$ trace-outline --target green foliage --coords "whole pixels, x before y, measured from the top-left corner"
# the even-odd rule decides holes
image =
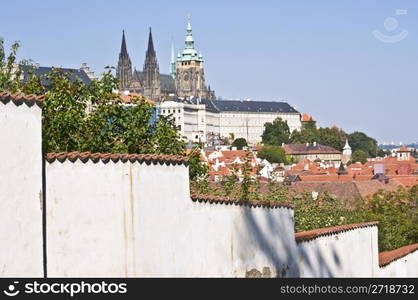
[[[312,130],[316,129],[316,121],[311,120],[311,121],[304,122],[302,125],[302,129],[305,129]]]
[[[85,124],[88,93],[87,87],[79,80],[73,81],[69,79],[70,74],[64,73],[58,69],[54,69],[47,77],[50,83],[50,90],[46,93],[47,97],[43,104],[43,120],[42,124],[43,144],[43,148],[45,152],[56,152],[79,151],[86,150],[83,146],[83,138],[86,128]]]
[[[286,155],[285,151],[282,147],[278,146],[275,146],[265,145],[258,151],[257,156],[262,159],[265,159],[271,163],[282,163],[289,164],[293,161],[289,155]]]
[[[229,196],[233,194],[235,189],[236,189],[237,184],[239,181],[237,176],[233,174],[233,175],[226,176],[222,181],[221,183],[224,191],[225,196]]]
[[[132,97],[130,105],[123,103],[119,97],[111,91],[117,87],[117,80],[111,73],[111,68],[107,68],[107,72],[98,80],[93,80],[91,84],[87,86],[80,80],[70,80],[70,73],[64,74],[59,68],[48,75],[49,89],[46,93],[47,97],[44,103],[43,112],[43,133],[44,150],[48,152],[75,151],[107,152],[112,153],[135,153],[182,154],[185,147],[185,143],[171,120],[165,117],[160,117],[154,125],[151,120],[156,111],[153,105],[138,97]]]
[[[268,122],[264,124],[264,131],[262,135],[262,143],[265,145],[274,145],[279,146],[283,144],[281,143],[288,143],[289,141],[290,132],[289,127],[287,123],[287,121],[284,121],[280,118],[276,118],[272,123]]]
[[[365,152],[366,153],[368,157],[376,157],[378,154],[378,145],[376,140],[368,136],[364,133],[360,132],[355,132],[353,133],[348,135],[348,141],[354,153],[357,150],[361,150]]]
[[[296,144],[299,143],[301,144],[317,142],[319,144],[329,146],[341,151],[344,147],[347,134],[343,130],[336,127],[326,128],[318,128],[312,127],[310,128],[304,128],[300,131],[293,131],[291,137],[291,142]]]
[[[344,203],[326,193],[319,194],[315,200],[310,193],[304,193],[292,198],[292,202],[295,210],[295,232],[306,231],[321,228],[346,224],[353,223],[355,212],[351,211],[344,207]]]
[[[418,243],[418,215],[418,184],[410,189],[401,188],[396,191],[385,191],[381,190],[370,197],[364,202],[360,204],[356,210],[358,213],[357,220],[368,220],[379,221],[379,251],[396,249],[405,245]]]
[[[8,90],[12,92],[18,92],[20,85],[20,78],[22,71],[19,65],[16,61],[16,56],[19,46],[19,42],[14,42],[11,47],[9,55],[6,54],[4,47],[4,40],[0,37],[0,90]]]
[[[231,146],[233,147],[237,147],[238,150],[242,150],[244,146],[245,147],[248,146],[247,142],[245,138],[239,138],[235,139]]]
[[[190,180],[198,180],[202,181],[207,179],[208,171],[208,167],[205,163],[201,161],[200,149],[196,146],[190,153],[188,156],[189,170],[189,176]]]
[[[368,154],[362,150],[358,150],[360,149],[356,150],[352,153],[351,160],[353,163],[357,162],[361,162],[363,164],[367,162]]]

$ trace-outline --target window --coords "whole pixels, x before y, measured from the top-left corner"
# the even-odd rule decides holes
[[[163,115],[165,112],[165,110],[162,110]]]
[[[179,113],[182,111],[179,109],[178,112]]]

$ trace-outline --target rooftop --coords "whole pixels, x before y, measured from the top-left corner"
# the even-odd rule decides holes
[[[341,154],[341,152],[329,146],[327,146],[319,144],[312,143],[308,143],[306,144],[287,144],[283,145],[283,147],[286,153],[294,155],[301,154]]]
[[[81,80],[86,85],[90,84],[91,80],[88,76],[84,71],[80,69],[63,68],[45,67],[42,66],[36,67],[37,66],[33,67],[34,73],[34,75],[38,76],[41,80],[41,84],[46,87],[50,86],[49,85],[49,81],[46,77],[53,69],[57,69],[61,70],[65,73],[69,73],[70,74],[69,78],[74,82],[77,78]],[[29,79],[29,71],[31,67],[32,66],[23,65],[21,66],[22,70],[23,76],[22,82],[27,82]]]

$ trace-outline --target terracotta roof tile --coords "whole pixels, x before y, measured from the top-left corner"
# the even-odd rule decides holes
[[[199,202],[207,202],[217,204],[223,204],[227,205],[229,204],[242,205],[246,205],[250,207],[254,207],[275,208],[282,207],[286,208],[293,209],[293,205],[289,203],[281,203],[270,201],[254,201],[235,199],[225,196],[218,196],[202,194],[191,194],[191,200]]]
[[[309,115],[305,113],[304,112],[301,116],[301,122],[307,122],[314,121],[312,117]]]
[[[303,144],[285,144],[283,147],[286,153],[289,154],[295,155],[300,154],[341,154],[341,152],[329,146],[318,144],[315,145],[311,143],[307,144],[309,145]]]
[[[42,102],[45,100],[45,96],[40,96],[34,95],[32,94],[28,95],[21,93],[12,93],[8,91],[1,91],[0,94],[0,102],[6,104],[11,101],[12,102],[17,106],[18,106],[24,103],[25,104],[29,107],[33,106],[35,104],[40,107]]]
[[[400,149],[396,152],[410,152],[412,151],[408,148],[404,146],[400,147]]]
[[[418,243],[410,245],[409,245],[390,251],[381,252],[379,255],[379,266],[382,267],[386,266],[390,263],[418,250]]]
[[[105,153],[75,152],[63,152],[59,153],[46,153],[46,159],[49,163],[53,163],[56,160],[63,162],[67,159],[72,162],[74,162],[78,159],[84,163],[90,160],[96,163],[100,161],[106,163],[110,161],[110,160],[115,163],[119,161],[124,162],[128,161],[133,162],[144,162],[148,164],[152,163],[155,164],[159,163],[172,164],[182,164],[187,163],[187,157],[179,155],[169,155],[147,154],[117,154]]]
[[[311,230],[312,231],[299,232],[295,234],[295,238],[297,243],[313,240],[319,238],[317,237],[332,235],[351,230],[368,227],[374,226],[378,226],[378,222],[363,222],[365,223],[350,224],[338,226],[323,228]]]

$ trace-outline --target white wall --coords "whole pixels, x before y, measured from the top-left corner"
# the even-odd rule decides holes
[[[379,277],[418,277],[418,251],[409,254],[394,261],[387,265],[383,267],[379,268],[378,273]]]
[[[313,240],[298,242],[298,257],[296,262],[298,266],[301,277],[372,277],[376,276],[378,264],[378,250],[377,225],[370,227],[365,227],[320,237]]]
[[[279,117],[287,123],[291,132],[295,130],[300,130],[301,128],[300,113],[267,113],[259,112],[261,113],[251,112],[221,112],[219,117],[220,121],[220,135],[223,137],[228,137],[230,132],[235,134],[235,138],[245,138],[249,144],[253,144],[260,143],[262,139],[261,137],[264,131],[264,124],[268,122],[272,122]]]
[[[0,168],[0,277],[43,277],[42,233],[42,164],[41,141],[41,110],[36,104],[29,108],[25,103],[17,106],[12,102],[5,104],[0,101],[0,137],[1,141],[0,152],[1,161]]]
[[[73,163],[67,160],[63,163],[57,162],[47,163],[47,174],[48,276],[95,276],[104,277],[145,276],[243,276],[253,268],[261,271],[263,267],[269,267],[273,277],[277,271],[287,276],[294,275],[288,267],[296,248],[293,233],[293,210],[286,208],[250,208],[242,206],[193,202],[189,197],[188,170],[185,166],[148,165],[135,162],[84,163],[79,160]]]

